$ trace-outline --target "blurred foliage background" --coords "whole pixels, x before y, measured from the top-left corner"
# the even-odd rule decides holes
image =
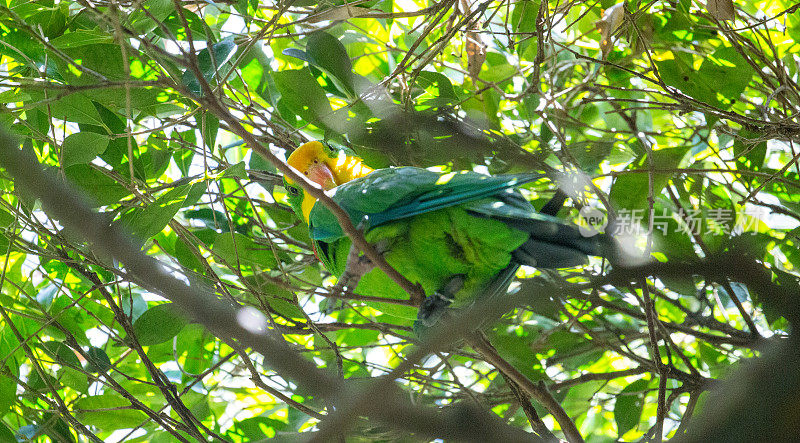
[[[684,263],[743,248],[782,285],[796,284],[800,262],[800,148],[800,86],[800,14],[790,1],[542,1],[398,0],[336,1],[2,0],[0,10],[0,124],[12,130],[49,170],[88,195],[103,218],[128,230],[146,252],[186,280],[204,285],[232,304],[257,308],[294,351],[349,382],[374,377],[400,364],[416,340],[409,327],[415,308],[349,298],[347,309],[325,316],[326,292],[335,282],[315,259],[305,227],[289,209],[278,170],[244,143],[238,123],[273,153],[283,157],[305,140],[322,139],[353,149],[372,166],[409,165],[493,173],[543,171],[550,177],[525,191],[539,208],[560,188],[570,199],[558,216],[585,225],[579,211],[599,211],[637,262]],[[315,430],[332,405],[262,364],[261,356],[211,335],[159,296],[142,288],[114,262],[46,216],[35,196],[17,190],[13,179],[0,170],[0,441],[255,441],[269,437],[292,438]],[[713,384],[762,347],[789,334],[785,305],[749,289],[731,268],[724,280],[670,271],[627,284],[603,279],[610,265],[595,258],[587,267],[551,272],[523,268],[513,288],[526,302],[482,327],[500,355],[531,380],[549,389],[587,441],[658,441],[684,433]],[[399,382],[416,403],[436,407],[470,401],[522,429],[561,436],[561,426],[548,411],[506,382],[500,371],[468,346],[456,342],[405,372]],[[362,419],[349,432],[348,441],[408,439],[386,426]]]

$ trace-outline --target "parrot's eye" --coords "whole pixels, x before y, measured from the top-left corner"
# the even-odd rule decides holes
[[[293,196],[299,195],[299,189],[295,187],[288,187],[287,190],[288,193]]]

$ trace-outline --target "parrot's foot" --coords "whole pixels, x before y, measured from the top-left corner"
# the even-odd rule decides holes
[[[464,275],[459,274],[454,276],[442,289],[425,298],[419,309],[417,319],[414,323],[413,328],[416,334],[419,336],[423,335],[425,329],[434,325],[442,316],[445,312],[445,308],[453,302],[455,295],[463,286],[465,279]]]
[[[351,245],[348,255],[344,271],[330,292],[330,297],[336,300],[329,300],[323,311],[326,315],[344,308],[344,302],[337,298],[348,291],[353,292],[363,276],[370,271],[375,268],[375,264],[370,261],[365,255],[360,255],[360,252],[355,245]],[[374,247],[379,254],[383,254],[388,249],[388,242],[382,241],[375,244]]]

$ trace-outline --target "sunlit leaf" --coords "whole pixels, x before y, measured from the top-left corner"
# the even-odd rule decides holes
[[[108,146],[109,141],[108,137],[99,134],[88,132],[80,132],[69,136],[65,139],[62,145],[63,166],[68,167],[77,164],[89,163],[96,157],[104,152]]]
[[[644,404],[643,398],[645,394],[640,391],[645,391],[650,383],[645,379],[639,379],[625,387],[616,399],[614,410],[614,415],[617,426],[617,431],[620,438],[630,430],[635,428],[639,424]]]
[[[187,323],[186,319],[172,303],[163,303],[154,306],[145,311],[133,324],[133,329],[140,344],[146,346],[159,344],[176,336]]]
[[[311,35],[308,40],[306,50],[306,54],[310,63],[326,72],[333,80],[339,89],[350,97],[353,97],[355,93],[352,76],[352,65],[349,57],[343,45],[333,36],[323,31],[319,31]]]
[[[88,425],[97,427],[104,430],[112,430],[130,428],[138,425],[148,418],[143,412],[132,409],[130,401],[116,394],[104,394],[99,395],[84,397],[77,400],[73,406],[77,416],[82,422]]]
[[[277,87],[281,94],[281,101],[292,111],[307,121],[324,127],[324,119],[331,114],[332,109],[324,91],[308,69],[288,70],[272,73]]]

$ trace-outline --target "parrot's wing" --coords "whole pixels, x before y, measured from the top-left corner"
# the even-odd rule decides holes
[[[477,174],[456,174],[446,182],[437,184],[433,189],[416,196],[410,201],[393,206],[384,211],[369,216],[369,226],[374,227],[392,221],[401,219],[444,208],[471,202],[495,195],[505,190],[517,187],[543,177],[539,175],[533,174],[492,177]]]
[[[403,167],[377,171],[365,177],[351,181],[336,188],[332,197],[348,214],[355,225],[361,224],[367,229],[420,214],[482,199],[536,180],[543,176],[538,174],[507,175],[494,177],[472,172],[442,174],[418,168]],[[312,238],[319,240],[331,240],[344,235],[332,213],[321,205],[315,205],[311,212],[310,223]]]

